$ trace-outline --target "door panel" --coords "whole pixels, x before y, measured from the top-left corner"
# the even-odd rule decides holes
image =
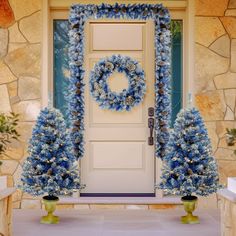
[[[115,24],[110,23],[104,24],[95,24],[91,25],[92,47],[91,49],[94,50],[108,51],[111,50],[117,51],[132,50],[139,50],[141,51],[143,47],[143,24],[124,24],[126,23],[121,24],[113,23]]]
[[[87,186],[83,193],[154,193],[154,175],[155,171],[154,146],[149,146],[147,142],[149,131],[147,124],[148,116],[147,112],[149,107],[154,107],[154,26],[152,22],[148,22],[102,21],[88,22],[86,29],[86,40],[85,65],[86,71],[85,80],[86,84],[85,89],[85,155],[81,162],[81,167],[82,181]],[[89,90],[89,73],[93,68],[95,63],[101,58],[112,55],[117,54],[126,55],[136,59],[145,71],[147,90],[144,100],[141,104],[135,107],[130,111],[119,112],[101,109],[91,96]],[[117,92],[127,87],[127,79],[123,74],[115,73],[108,80],[108,84],[112,90]]]
[[[93,169],[139,169],[143,168],[144,146],[144,142],[132,142],[124,140],[120,142],[114,141],[91,142],[90,151],[90,156]]]

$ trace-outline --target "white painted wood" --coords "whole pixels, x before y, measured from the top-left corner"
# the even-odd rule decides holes
[[[145,152],[144,154],[145,148],[145,142],[140,142],[114,141],[103,141],[101,142],[90,142],[90,154],[92,167],[95,171],[95,169],[112,169],[116,170],[129,169],[140,169],[144,168],[143,164],[144,162],[143,158],[145,158]]]
[[[41,87],[41,94],[42,98],[41,102],[41,106],[44,107],[48,105],[48,100],[50,96],[50,92],[52,92],[53,91],[48,89],[50,89],[50,82],[52,82],[52,78],[51,80],[49,74],[52,73],[53,67],[51,71],[49,64],[53,65],[49,63],[50,53],[50,47],[51,43],[49,43],[51,38],[52,41],[52,37],[49,39],[49,36],[53,34],[49,32],[51,32],[49,29],[50,19],[49,4],[48,0],[42,0],[42,23],[43,27],[42,36],[42,59],[41,68],[42,66],[41,75],[41,82],[42,80]]]
[[[85,69],[86,67],[85,108],[85,156],[81,161],[82,167],[81,171],[82,175],[82,182],[86,184],[86,189],[82,192],[89,193],[154,193],[154,146],[150,146],[146,143],[150,132],[147,126],[148,113],[147,115],[148,107],[154,107],[154,26],[152,21],[143,22],[137,21],[132,22],[116,20],[111,22],[107,19],[105,23],[95,19],[87,24],[86,32]],[[142,103],[130,111],[118,112],[106,110],[102,110],[90,95],[88,83],[89,79],[89,73],[93,68],[94,64],[101,58],[114,54],[119,53],[123,55],[128,55],[139,61],[145,71],[146,75],[147,92]],[[107,81],[113,91],[117,92],[127,87],[127,80],[123,74],[116,73]],[[135,43],[131,45],[129,39],[133,35],[142,39],[135,39],[141,45],[137,46]],[[105,38],[109,36],[109,41],[101,42],[96,42],[99,40],[103,41],[102,33],[105,33]],[[131,34],[127,34],[128,38],[124,37],[123,27],[131,32]],[[113,52],[116,45],[120,50]],[[99,53],[93,49],[100,49]]]
[[[192,99],[192,104],[194,107],[195,101],[195,87],[194,83],[195,79],[194,80],[195,74],[195,1],[189,0],[188,1],[188,6],[184,16],[184,40],[185,40],[183,45],[186,45],[184,50],[184,57],[185,59],[183,65],[187,67],[183,67],[186,74],[184,81],[184,83],[186,87],[184,87],[185,95],[186,96],[185,101],[187,101],[187,96],[190,92]],[[184,102],[185,108],[187,103],[185,103]]]
[[[92,50],[102,50],[107,51],[112,50],[116,51],[133,50],[142,50],[142,38],[143,25],[141,24],[113,24],[109,23],[107,24],[94,24],[91,26],[92,34]],[[113,40],[115,39],[120,39],[118,40]]]
[[[227,182],[227,189],[232,192],[236,194],[236,177],[228,177]]]

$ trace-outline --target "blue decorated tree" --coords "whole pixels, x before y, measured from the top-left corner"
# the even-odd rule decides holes
[[[196,108],[189,108],[185,109],[182,109],[177,116],[174,126],[174,128],[171,132],[167,150],[167,154],[164,159],[162,174],[161,178],[162,180],[159,187],[167,193],[179,195],[186,197],[190,199],[193,194],[205,196],[216,192],[219,187],[219,179],[216,161],[212,155],[211,143],[202,118],[199,112]]]
[[[20,187],[24,191],[32,195],[42,195],[47,194],[46,199],[50,200],[57,199],[59,195],[71,194],[75,189],[79,189],[81,188],[78,168],[76,160],[73,154],[73,148],[68,134],[66,130],[65,122],[61,113],[57,109],[51,108],[45,108],[40,113],[32,133],[32,137],[30,140],[28,151],[29,155],[23,165],[23,171],[21,179],[22,183]]]

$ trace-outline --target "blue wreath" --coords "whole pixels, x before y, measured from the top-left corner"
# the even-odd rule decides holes
[[[133,107],[139,104],[143,101],[144,95],[146,91],[145,76],[143,70],[136,60],[132,59],[129,56],[114,55],[101,60],[95,64],[93,71],[91,71],[90,76],[90,92],[93,97],[98,103],[101,108],[106,109],[118,111],[129,111]],[[124,73],[128,79],[129,84],[128,89],[123,89],[121,93],[112,92],[106,80],[115,72]]]

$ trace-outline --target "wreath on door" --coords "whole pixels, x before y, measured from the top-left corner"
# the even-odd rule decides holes
[[[136,106],[142,102],[146,91],[145,75],[143,70],[137,61],[127,56],[117,55],[113,55],[104,59],[99,60],[95,65],[93,69],[90,74],[90,91],[92,96],[102,109],[105,109],[119,111],[129,111],[135,106]],[[124,73],[128,80],[128,88],[123,90],[119,93],[111,91],[111,90],[108,84],[108,78],[115,72]]]

